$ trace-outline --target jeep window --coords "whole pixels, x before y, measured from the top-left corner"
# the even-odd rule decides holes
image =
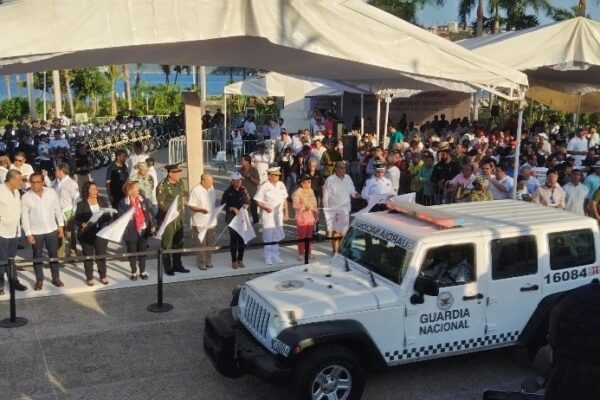
[[[435,280],[442,287],[459,285],[475,281],[475,244],[461,244],[459,245],[450,245],[433,248],[428,250],[420,271],[421,275]]]
[[[401,282],[408,268],[409,263],[412,257],[412,252],[385,240],[381,239],[363,231],[351,227],[344,237],[339,250],[340,254],[355,262],[392,281],[397,283]]]
[[[492,240],[491,244],[492,264],[492,279],[497,280],[534,274],[537,272],[538,258],[536,240],[536,236],[518,236],[518,237],[498,239]]]
[[[594,264],[596,260],[594,238],[592,230],[588,229],[577,230],[562,232],[550,233],[548,236],[550,255],[550,265],[552,270],[562,269],[584,265]]]

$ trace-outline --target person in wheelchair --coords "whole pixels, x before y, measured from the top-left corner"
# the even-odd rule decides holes
[[[433,279],[441,285],[439,286],[450,286],[464,284],[473,281],[472,265],[469,262],[465,253],[464,249],[457,247],[451,247],[448,251],[447,257],[438,262],[434,267],[423,270],[421,273],[425,277]]]

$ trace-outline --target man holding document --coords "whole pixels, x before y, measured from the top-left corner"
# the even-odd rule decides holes
[[[213,184],[213,177],[208,173],[201,174],[201,183],[191,190],[188,205],[190,209],[193,213],[192,218],[192,223],[195,245],[200,248],[213,247],[215,244],[215,236],[216,218],[211,221],[211,216],[214,212],[216,199]],[[208,250],[205,250],[196,252],[196,265],[201,270],[205,270],[213,267],[212,262],[212,251]]]
[[[281,171],[280,167],[274,167],[267,170],[268,177],[266,182],[261,185],[254,198],[261,211],[261,219],[263,227],[263,242],[278,242],[284,239],[283,223],[289,218],[287,201],[288,193],[284,184],[280,181]],[[274,262],[280,264],[285,262],[280,256],[280,252],[278,244],[264,246],[264,255],[266,264],[271,266]]]

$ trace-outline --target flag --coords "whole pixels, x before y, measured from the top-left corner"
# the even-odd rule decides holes
[[[352,216],[356,217],[357,216],[369,213],[372,208],[376,205],[380,203],[389,197],[391,197],[387,194],[377,195],[369,196],[368,202],[367,206],[360,210],[352,214]]]
[[[228,226],[237,232],[242,238],[246,244],[251,240],[256,237],[247,209],[243,206],[238,213],[231,221]]]
[[[117,243],[121,243],[125,230],[127,226],[131,220],[135,211],[133,207],[126,212],[109,225],[101,229],[97,234],[97,236],[108,240]]]
[[[177,209],[179,195],[178,194],[171,204],[159,229],[156,235],[156,239],[161,239],[167,226],[176,219],[179,215],[178,208]]]
[[[391,201],[401,201],[411,203],[416,203],[416,195],[415,191],[410,193],[396,196],[388,200]]]
[[[215,209],[214,209],[209,213],[209,217],[207,225],[200,230],[199,229],[198,237],[199,241],[203,243],[208,227],[216,225],[218,216],[225,206],[225,204],[224,204],[219,207]]]

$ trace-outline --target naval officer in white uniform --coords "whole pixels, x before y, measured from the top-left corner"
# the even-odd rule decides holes
[[[362,191],[361,196],[371,202],[375,199],[379,198],[381,200],[370,210],[373,212],[385,210],[385,203],[389,197],[391,197],[395,195],[391,180],[384,176],[386,170],[383,165],[378,165],[372,178],[368,179]]]

